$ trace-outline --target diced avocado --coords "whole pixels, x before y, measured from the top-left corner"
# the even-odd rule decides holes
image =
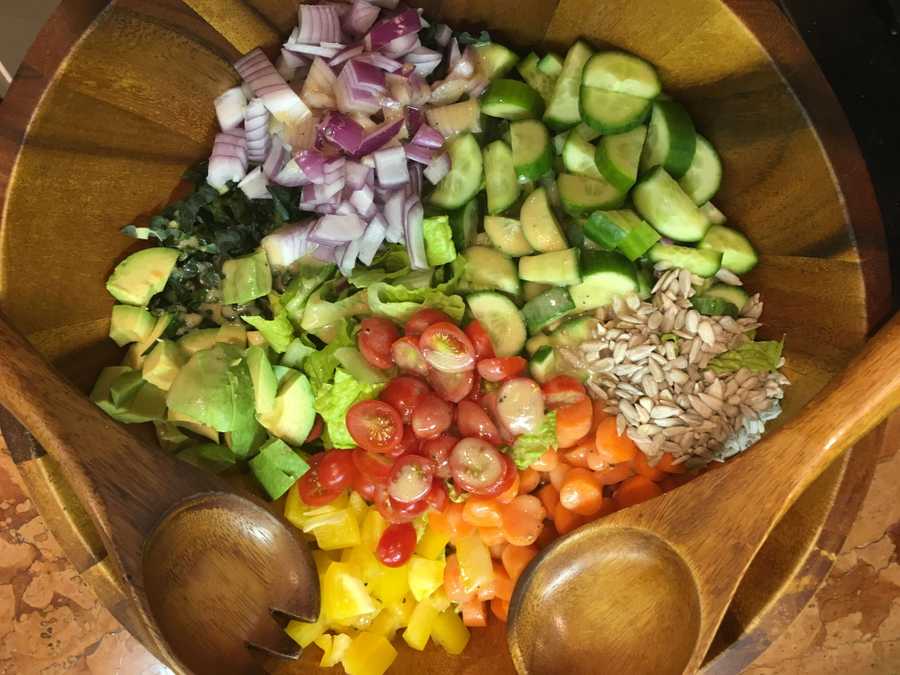
[[[272,287],[272,277],[266,253],[262,248],[251,254],[223,262],[222,301],[226,304],[244,304],[268,294]]]
[[[295,338],[290,344],[281,358],[280,365],[297,369],[301,368],[305,360],[308,356],[316,351],[316,349],[306,344],[299,338]]]
[[[203,424],[191,417],[169,409],[167,410],[166,420],[173,423],[198,435],[210,439],[213,443],[218,443],[219,439],[219,433],[213,428]]]
[[[168,391],[167,404],[170,409],[187,416],[220,432],[232,431],[238,411],[235,411],[235,378],[231,370],[241,359],[241,351],[234,346],[218,344],[208,349],[195,353],[181,369]]]
[[[453,242],[453,238],[448,215],[442,215],[423,219],[423,229],[427,261],[429,265],[433,267],[452,262],[457,257],[457,252]]]
[[[358,381],[364,384],[381,384],[385,383],[390,379],[390,375],[389,371],[382,370],[371,366],[358,349],[354,347],[343,347],[335,350],[335,357],[343,368]]]
[[[249,461],[251,470],[271,499],[278,499],[304,474],[308,471],[309,466],[303,458],[280,439],[272,439],[262,447],[258,455]]]
[[[166,331],[174,318],[174,314],[166,312],[157,317],[154,327],[147,337],[136,345],[138,354],[143,355],[147,354]]]
[[[142,369],[145,358],[142,354],[142,343],[133,343],[128,349],[122,361],[121,365],[137,371]]]
[[[111,366],[103,369],[99,375],[89,396],[92,402],[99,404],[102,400],[111,402],[110,395],[111,384],[122,375],[133,371],[133,369],[123,366]]]
[[[212,328],[210,329],[197,329],[185,335],[178,340],[179,347],[188,355],[192,355],[198,352],[210,349],[217,344],[220,328]]]
[[[551,339],[554,345],[561,346],[574,346],[593,339],[594,337],[594,331],[600,321],[591,316],[583,316],[567,320],[551,333]]]
[[[154,295],[164,288],[179,257],[179,250],[163,247],[153,247],[133,253],[116,266],[106,285],[108,292],[121,303],[138,306],[146,306]]]
[[[560,251],[556,251],[529,256],[519,258],[519,275],[522,280],[557,286],[567,286],[576,284],[580,282],[578,249],[571,248]]]
[[[115,305],[112,309],[112,314],[109,335],[120,347],[133,342],[141,342],[149,336],[155,326],[156,320],[150,312],[143,308],[130,305]]]
[[[610,304],[614,296],[636,292],[638,288],[635,268],[632,262],[619,253],[595,250],[584,250],[581,257],[581,265],[582,283],[569,289],[576,308],[580,311],[592,310]]]
[[[133,398],[144,383],[141,372],[137,370],[130,370],[123,373],[110,383],[109,394],[110,401],[116,406],[123,407]]]
[[[227,447],[213,443],[206,443],[185,448],[179,451],[176,456],[180,459],[211,473],[220,473],[232,467],[236,462],[236,458],[233,452]]]
[[[258,346],[251,346],[246,350],[245,359],[249,370],[254,392],[255,410],[260,414],[268,414],[273,410],[277,389],[277,383],[275,375],[265,350]]]
[[[307,377],[297,371],[291,370],[281,380],[273,409],[270,413],[258,416],[260,423],[274,436],[280,438],[291,445],[299,446],[304,443],[313,425],[315,418],[315,400],[311,386]]]
[[[232,396],[232,402],[234,413],[231,430],[224,436],[228,446],[238,458],[245,459],[252,455],[262,444],[266,438],[266,434],[256,417],[255,410],[253,384],[247,362],[243,360],[230,368],[228,373]]]
[[[158,388],[142,380],[139,372],[125,367],[108,367],[102,371],[90,395],[91,400],[112,418],[123,423],[140,423],[163,419],[165,415],[165,394]]]
[[[175,424],[167,421],[155,420],[153,423],[159,445],[163,450],[171,452],[183,447],[191,441],[190,437],[183,433],[179,427]]]
[[[529,369],[532,376],[535,380],[542,384],[548,381],[554,375],[557,358],[556,353],[553,347],[549,345],[544,345],[537,350],[531,358],[529,362]]]
[[[216,342],[218,343],[235,345],[241,347],[245,347],[247,343],[247,332],[245,327],[240,325],[226,325],[219,328],[216,337]]]
[[[168,391],[172,383],[186,360],[184,353],[176,343],[168,340],[164,340],[159,342],[145,359],[142,369],[143,378],[147,381],[164,391]]]

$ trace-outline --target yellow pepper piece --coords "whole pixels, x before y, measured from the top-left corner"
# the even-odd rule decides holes
[[[392,664],[397,656],[397,651],[384,636],[376,634],[372,632],[364,631],[354,638],[343,659],[343,667],[349,675],[383,675]]]
[[[408,575],[409,567],[408,563],[398,567],[388,567],[377,561],[377,567],[369,581],[369,587],[373,595],[386,605],[395,605],[400,603],[409,591]]]
[[[416,553],[425,558],[432,560],[444,559],[445,555],[446,547],[449,542],[449,535],[437,531],[429,527],[418,542],[416,549]]]
[[[327,622],[322,612],[315,623],[311,623],[293,620],[287,624],[286,631],[289,636],[302,647],[305,648],[314,643],[318,638],[324,634],[327,628]]]
[[[329,567],[324,576],[321,592],[324,613],[330,622],[346,622],[362,615],[373,614],[377,609],[362,580],[353,575],[351,566],[344,563],[334,562]]]
[[[364,519],[361,530],[361,538],[363,543],[369,551],[374,553],[381,537],[387,526],[386,522],[379,512],[375,509],[369,509]]]
[[[346,563],[352,567],[354,575],[360,578],[365,582],[370,582],[371,571],[378,562],[374,555],[361,544],[352,547],[346,548],[341,552],[340,561]]]
[[[360,544],[360,533],[356,517],[350,509],[346,509],[330,514],[319,516],[313,520],[308,519],[303,531],[307,532],[311,531],[315,536],[319,548],[323,550],[333,550],[347,548]]]
[[[319,665],[322,667],[333,667],[342,661],[351,645],[352,640],[348,634],[339,633],[333,636],[325,634],[315,641],[315,644],[323,650],[323,655]]]
[[[488,587],[494,581],[493,564],[489,550],[478,534],[474,533],[458,540],[456,544],[456,552],[460,570],[460,574],[466,594],[475,592],[480,588]]]
[[[420,602],[428,597],[435,591],[443,585],[445,562],[441,560],[430,560],[414,554],[409,561],[409,586],[414,598]]]
[[[413,611],[406,629],[403,634],[403,638],[410,647],[419,651],[424,650],[432,631],[434,623],[440,613],[428,602],[420,602]]]
[[[445,590],[442,586],[429,596],[428,600],[440,613],[450,607],[451,602]]]
[[[383,608],[367,628],[368,631],[382,636],[391,641],[396,631],[401,627],[399,614],[392,608]]]
[[[358,524],[362,525],[364,519],[369,509],[369,508],[362,496],[355,491],[351,491],[348,500],[348,508],[356,517]]]
[[[433,625],[431,636],[434,641],[452,655],[457,655],[463,652],[470,638],[470,633],[458,614],[452,609],[448,608],[437,617]]]
[[[318,574],[320,578],[324,577],[325,573],[329,567],[335,560],[329,553],[319,550],[312,550],[312,556],[316,566]]]
[[[308,519],[346,509],[348,505],[348,498],[346,492],[327,505],[319,507],[311,507],[305,504],[300,497],[297,482],[289,490],[285,501],[284,514],[285,518],[299,529],[303,529]]]

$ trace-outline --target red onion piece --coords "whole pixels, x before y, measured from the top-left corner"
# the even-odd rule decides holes
[[[384,241],[386,233],[386,224],[381,215],[377,214],[370,221],[362,238],[361,237],[357,260],[366,266],[370,266],[381,245]]]
[[[381,109],[377,97],[370,92],[355,88],[352,81],[352,70],[346,65],[337,80],[334,90],[336,106],[343,113],[358,113],[369,115],[376,113]]]
[[[337,207],[335,213],[338,215],[359,215],[357,211],[350,202],[346,201],[342,201]]]
[[[401,69],[403,64],[399,61],[390,58],[378,52],[370,52],[357,57],[357,61],[368,63],[389,73],[393,73]]]
[[[350,197],[350,203],[358,213],[365,214],[369,212],[374,202],[374,191],[368,185],[364,185],[353,192]]]
[[[425,247],[423,227],[424,210],[418,196],[412,196],[406,199],[404,225],[406,247],[412,269],[429,269]]]
[[[277,72],[282,76],[285,81],[290,82],[294,79],[300,69],[308,66],[308,61],[301,56],[284,48],[283,47],[275,65]]]
[[[338,46],[329,46],[308,44],[292,42],[288,42],[284,45],[287,50],[299,53],[326,58],[330,59],[337,55],[346,46],[339,43],[334,43]]]
[[[345,277],[349,277],[352,273],[356,263],[360,247],[360,239],[356,239],[347,243],[346,247],[339,263],[339,270]]]
[[[424,121],[424,116],[421,109],[413,106],[409,106],[405,108],[405,115],[407,131],[409,136],[413,137],[413,142],[416,142],[414,137],[418,132]]]
[[[221,95],[215,99],[214,105],[219,124],[222,130],[231,130],[241,125],[244,120],[244,115],[247,104],[247,100],[241,87],[234,87],[226,91]]]
[[[409,180],[409,176],[405,151],[402,147],[394,147],[392,148],[385,148],[373,153],[379,183],[385,187],[397,187],[406,184]]]
[[[306,150],[299,152],[296,156],[297,163],[310,182],[319,184],[324,182],[325,166],[325,157],[317,150]]]
[[[449,43],[452,37],[452,30],[447,24],[437,24],[434,34],[435,43],[442,47],[446,47]]]
[[[427,77],[440,65],[442,58],[441,54],[425,47],[419,46],[404,56],[404,61],[414,65],[416,73],[422,77]]]
[[[421,195],[423,183],[423,171],[424,167],[420,164],[416,163],[412,163],[409,168],[410,177],[410,181],[407,187],[407,195]]]
[[[323,245],[319,244],[312,251],[313,257],[324,262],[335,262],[335,258],[338,247]]]
[[[383,47],[382,50],[388,57],[398,58],[403,56],[421,45],[421,43],[416,33],[410,33],[410,34],[397,38]]]
[[[367,44],[371,50],[378,50],[398,38],[417,33],[423,26],[418,12],[414,9],[407,9],[387,19],[382,20],[375,24],[366,37]]]
[[[304,173],[295,160],[291,159],[284,164],[280,171],[270,180],[274,183],[286,187],[298,187],[310,184],[310,180]]]
[[[322,42],[340,42],[342,38],[341,31],[340,18],[336,5],[320,5],[300,4],[299,9],[299,31],[296,37],[296,42],[307,44],[318,44]]]
[[[468,90],[470,97],[477,98],[481,96],[489,85],[488,79],[482,76],[477,76],[470,80],[470,84]]]
[[[358,190],[367,184],[370,169],[361,163],[350,161],[345,165],[345,170],[347,182],[347,186],[353,190]]]
[[[337,78],[333,71],[323,59],[315,57],[302,87],[301,95],[306,104],[313,108],[326,109],[334,109],[336,105],[333,91]]]
[[[320,218],[310,235],[310,239],[315,242],[330,245],[340,244],[354,240],[363,235],[365,228],[365,223],[356,215],[328,215]]]
[[[229,182],[238,182],[245,177],[247,169],[246,141],[243,135],[243,129],[239,128],[231,132],[224,132],[216,135],[209,162],[207,180],[210,185],[218,190],[224,190]]]
[[[448,79],[467,79],[473,76],[475,70],[476,56],[473,48],[470,45],[465,51],[455,62],[451,59],[450,66],[450,71],[448,75]]]
[[[241,76],[250,86],[256,96],[262,99],[267,109],[281,122],[287,124],[301,120],[309,115],[309,110],[297,94],[291,89],[266,56],[261,50],[255,49],[246,56],[235,63],[235,68]]]
[[[387,222],[386,240],[391,243],[399,243],[404,240],[405,201],[406,197],[402,190],[396,190],[389,195],[385,200],[384,211],[384,216]]]
[[[384,93],[386,88],[385,72],[369,63],[358,60],[352,60],[344,67],[344,71],[349,71],[349,82],[356,89],[377,94]]]
[[[372,27],[380,12],[379,8],[370,3],[365,0],[355,0],[349,12],[344,16],[343,25],[344,29],[349,33],[357,37],[361,37]]]
[[[262,167],[256,167],[243,178],[237,186],[250,199],[271,199],[272,197],[268,190],[268,180],[262,171]]]
[[[281,171],[284,165],[288,155],[283,143],[275,139],[265,159],[263,166],[263,172],[270,179]]]
[[[268,132],[270,115],[261,99],[255,98],[248,103],[245,113],[245,129],[248,148],[248,159],[253,162],[260,163],[266,159],[271,143],[271,138]]]
[[[371,0],[372,4],[387,9],[394,9],[399,5],[399,0]]]
[[[433,148],[426,147],[415,143],[408,143],[403,146],[408,159],[423,165],[429,165],[432,161],[437,151]]]
[[[404,125],[404,119],[386,122],[376,127],[368,132],[363,139],[354,156],[361,156],[371,154],[382,148],[398,134]]]
[[[330,66],[335,67],[349,60],[362,54],[364,50],[364,46],[361,44],[349,46],[340,52],[328,62]]]
[[[413,143],[434,149],[443,147],[445,140],[442,134],[427,124],[422,124],[419,128],[412,140]]]
[[[260,245],[266,253],[269,264],[273,267],[287,267],[306,255],[316,245],[309,241],[309,235],[315,221],[304,221],[304,222],[285,225],[274,231],[262,239]]]
[[[342,176],[344,175],[343,169],[348,161],[343,157],[334,157],[336,158],[329,159],[324,166],[324,173],[327,175],[340,171]]]
[[[336,145],[348,154],[354,154],[359,148],[363,140],[364,132],[362,127],[356,122],[344,114],[333,112],[328,115],[324,123],[323,132],[326,139]]]
[[[434,186],[449,173],[451,166],[450,156],[446,153],[442,153],[433,160],[424,171],[424,175]]]

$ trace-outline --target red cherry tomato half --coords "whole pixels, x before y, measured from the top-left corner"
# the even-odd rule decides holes
[[[428,494],[431,489],[434,475],[434,466],[430,459],[419,455],[405,455],[397,460],[392,470],[390,480],[388,484],[388,493],[392,499],[405,504],[421,500]]]
[[[317,414],[313,425],[307,437],[303,444],[315,442],[321,436],[324,426],[323,418]]]
[[[414,374],[427,375],[429,370],[428,365],[418,346],[418,341],[413,337],[404,337],[394,342],[391,348],[391,355],[394,363],[399,367],[401,371]]]
[[[398,328],[389,320],[379,317],[368,317],[362,320],[357,339],[359,349],[365,359],[374,367],[384,369],[391,367],[393,363],[391,352],[391,346],[400,337]]]
[[[464,331],[472,343],[475,350],[476,358],[479,360],[493,357],[495,354],[490,336],[479,321],[473,320],[465,327]]]
[[[411,426],[417,438],[422,439],[429,439],[436,438],[445,432],[451,425],[453,421],[453,410],[450,404],[433,394],[427,394],[421,398],[413,412]]]
[[[582,383],[573,377],[565,375],[557,375],[545,383],[541,388],[547,408],[551,410],[578,402],[587,397],[587,393]]]
[[[434,466],[435,474],[438,478],[446,479],[451,477],[449,462],[449,456],[454,446],[458,443],[460,439],[454,436],[444,435],[437,438],[428,440],[422,442],[418,450],[417,454],[421,455],[430,459]]]
[[[415,528],[409,523],[403,523],[389,525],[383,533],[376,548],[376,556],[381,563],[390,567],[399,567],[408,561],[416,547],[416,535]]]
[[[375,502],[376,494],[381,485],[359,471],[358,470],[354,476],[353,486],[353,490],[360,494],[366,500],[370,502]]]
[[[420,443],[411,426],[405,426],[402,439],[399,445],[394,450],[389,453],[389,456],[395,459],[407,454],[416,453]]]
[[[498,411],[499,391],[495,390],[484,394],[481,398],[479,402],[484,410],[488,413],[489,417],[494,421],[504,443],[511,445],[515,440],[515,435],[510,432],[504,425]]]
[[[471,393],[475,380],[476,374],[476,370],[470,370],[458,373],[445,373],[434,370],[431,370],[428,375],[428,381],[436,393],[444,400],[456,403],[462,400]]]
[[[507,465],[502,454],[492,445],[483,439],[475,438],[463,438],[453,449],[450,456],[450,467],[453,478],[458,488],[473,494],[490,496],[500,492],[500,487],[507,473]]]
[[[473,372],[473,383],[470,392],[464,397],[467,399],[479,403],[484,393],[482,389],[482,379],[476,368]]]
[[[490,418],[483,408],[476,403],[468,400],[463,400],[458,404],[456,425],[461,436],[482,438],[494,445],[500,445],[502,441],[497,426]]]
[[[393,460],[389,457],[383,454],[377,453],[371,453],[361,448],[355,448],[352,453],[352,460],[357,472],[364,476],[375,483],[382,484],[386,484],[393,467]]]
[[[393,378],[381,393],[379,399],[394,407],[400,414],[404,424],[409,424],[415,406],[424,394],[428,393],[429,387],[418,378],[406,376]]]
[[[498,392],[497,405],[498,421],[508,429],[512,434],[519,435],[533,432],[540,426],[545,414],[545,404],[541,389],[535,381],[528,378],[519,377],[504,382]]]
[[[426,361],[433,369],[447,373],[457,373],[472,369],[475,363],[475,350],[471,342],[464,332],[452,323],[446,322],[431,324],[422,334],[419,339],[419,347]]]
[[[435,323],[444,322],[452,322],[452,319],[445,313],[439,310],[428,308],[424,308],[414,313],[404,326],[404,334],[407,336],[418,336],[422,334],[428,326]]]
[[[382,516],[386,520],[391,523],[403,523],[412,521],[427,510],[428,506],[427,502],[423,499],[416,502],[405,504],[392,499],[389,494],[387,488],[378,486],[375,492],[374,502],[377,509]]]
[[[403,426],[400,414],[391,406],[381,401],[373,400],[368,400],[354,404],[349,410],[346,417],[347,428],[354,441],[361,447],[369,451],[387,453],[396,448],[402,440]]]
[[[438,511],[442,511],[446,508],[449,498],[446,488],[442,480],[435,478],[430,491],[425,497],[425,501],[431,509]]]
[[[510,357],[484,359],[478,362],[477,367],[478,371],[482,378],[490,382],[498,382],[509,379],[523,373],[527,366],[527,362],[524,358],[517,356]]]
[[[347,450],[328,450],[320,461],[316,469],[319,483],[324,489],[342,491],[351,487],[356,469],[352,453]]]
[[[298,482],[298,491],[301,499],[306,505],[315,507],[329,504],[341,494],[341,490],[337,490],[325,488],[320,482],[317,471],[317,467],[313,467],[302,476]]]

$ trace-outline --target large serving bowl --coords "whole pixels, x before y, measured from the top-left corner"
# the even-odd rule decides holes
[[[238,80],[230,62],[257,45],[275,46],[297,20],[293,0],[65,0],[36,42],[0,110],[0,306],[5,315],[85,391],[101,367],[121,358],[106,336],[112,299],[103,290],[110,269],[134,244],[118,228],[164,206],[186,167],[208,155],[215,127],[212,99]],[[435,0],[422,3],[430,15],[461,26],[485,27],[510,45],[564,48],[579,36],[631,50],[658,65],[667,89],[686,104],[700,128],[723,154],[726,176],[716,204],[748,234],[762,254],[762,263],[745,281],[764,295],[766,335],[787,338],[787,373],[792,380],[783,417],[788,420],[844,364],[886,312],[890,295],[882,228],[865,166],[832,93],[796,34],[769,0],[560,0]],[[866,489],[879,439],[876,434],[827,471],[788,514],[761,551],[738,592],[705,667],[710,672],[735,672],[755,657],[804,604],[827,571]],[[55,466],[13,420],[0,416],[7,443],[43,515],[72,561],[108,607],[140,639],[144,629],[125,600],[96,533]],[[434,647],[421,654],[401,647],[396,672],[501,674],[512,670],[501,625],[476,631],[465,655],[453,659]],[[279,664],[279,673],[312,671],[312,657],[295,664]],[[711,536],[727,536],[730,523],[704,522]]]

